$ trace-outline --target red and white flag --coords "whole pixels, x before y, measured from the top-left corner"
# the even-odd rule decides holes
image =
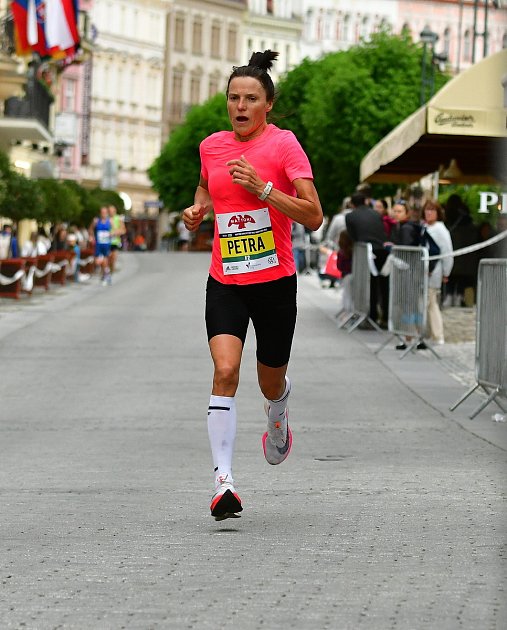
[[[44,26],[47,45],[49,49],[59,49],[63,51],[70,49],[79,42],[79,35],[77,27],[77,14],[75,8],[75,2],[72,0],[46,0],[46,17]]]

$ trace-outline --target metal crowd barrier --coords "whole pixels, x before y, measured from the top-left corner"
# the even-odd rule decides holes
[[[476,374],[476,384],[469,390],[455,403],[450,407],[450,411],[454,410],[480,386],[488,396],[469,417],[472,419],[492,401],[495,401],[502,411],[507,412],[503,405],[499,402],[498,397],[507,398],[507,259],[484,259],[479,263],[477,305],[475,368]]]
[[[403,342],[407,336],[412,339],[407,342],[407,348],[400,355],[400,359],[404,358],[407,354],[415,349],[418,344],[424,340],[427,322],[428,286],[428,250],[423,247],[393,246],[387,264],[390,268],[389,273],[389,305],[388,330],[391,334],[375,352],[377,354],[396,336]],[[438,358],[440,357],[429,344],[428,349]]]
[[[372,271],[377,272],[374,268],[372,247],[370,243],[355,243],[353,251],[352,263],[351,294],[353,307],[353,311],[345,315],[338,324],[338,328],[344,328],[350,333],[365,321],[369,322],[373,328],[380,332],[383,332],[376,322],[371,319],[369,315],[370,309],[370,289],[371,275]]]

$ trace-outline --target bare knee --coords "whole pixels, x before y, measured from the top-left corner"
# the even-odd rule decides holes
[[[270,378],[263,378],[259,375],[259,385],[262,393],[265,398],[269,400],[278,400],[283,395],[285,387],[285,377],[277,378],[276,379]]]
[[[213,394],[224,396],[234,396],[236,392],[239,382],[239,367],[235,365],[227,363],[224,363],[219,365],[215,365],[214,377],[213,378]]]

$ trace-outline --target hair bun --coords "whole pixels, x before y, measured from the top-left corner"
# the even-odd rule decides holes
[[[267,72],[271,69],[273,65],[273,61],[275,61],[280,53],[269,50],[265,50],[264,52],[254,52],[251,56],[247,66],[251,66],[259,68]]]

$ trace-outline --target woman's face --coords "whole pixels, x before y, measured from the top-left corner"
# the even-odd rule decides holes
[[[381,201],[380,200],[376,200],[374,204],[374,208],[377,213],[382,216],[384,215],[384,207]]]
[[[425,221],[428,225],[432,225],[436,222],[438,218],[438,214],[437,209],[431,206],[427,206],[424,210],[424,217]]]
[[[266,117],[268,112],[272,109],[273,103],[266,100],[266,94],[263,86],[258,80],[252,77],[235,77],[230,81],[227,102],[228,114],[237,140],[244,141],[250,140],[260,135],[264,130],[267,124]]]
[[[394,218],[397,222],[402,222],[407,220],[408,218],[407,207],[401,204],[394,204],[393,208],[392,209],[392,214]]]

